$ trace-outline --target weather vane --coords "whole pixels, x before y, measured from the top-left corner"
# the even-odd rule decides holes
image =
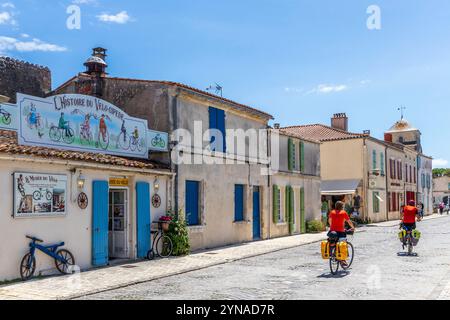
[[[205,90],[210,91],[214,90],[216,95],[219,95],[219,93],[222,98],[223,94],[222,96],[223,91],[223,87],[221,86],[217,83],[214,84],[216,85],[211,85]]]
[[[405,119],[404,118],[404,110],[408,109],[407,108],[403,106],[401,106],[397,109],[401,112],[401,120]]]

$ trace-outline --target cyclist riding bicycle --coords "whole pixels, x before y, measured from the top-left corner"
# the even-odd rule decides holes
[[[99,130],[102,136],[103,140],[103,142],[106,142],[107,124],[106,126],[105,116],[103,113],[102,115],[99,122]]]
[[[347,235],[345,225],[346,221],[350,226],[352,231],[356,228],[353,223],[350,219],[347,212],[344,210],[344,202],[338,201],[335,205],[335,210],[331,211],[329,215],[329,221],[330,229],[328,234],[329,238],[333,236],[339,239],[339,241],[346,240]],[[346,262],[342,260],[341,264],[346,264]]]
[[[416,206],[416,204],[414,200],[409,200],[408,205],[403,208],[401,215],[401,219],[402,221],[400,227],[406,230],[408,229],[412,230],[416,229],[416,218],[419,223],[422,219]]]
[[[125,143],[126,141],[126,133],[125,120],[123,120],[121,127],[121,133],[123,133],[123,137]]]
[[[61,115],[59,121],[59,126],[58,124],[59,129],[61,129],[65,130],[65,134],[67,137],[71,137],[72,135],[69,130],[68,121],[66,121],[64,117],[64,113],[61,113]]]
[[[139,138],[139,132],[137,127],[136,126],[133,132],[133,136],[136,142]]]

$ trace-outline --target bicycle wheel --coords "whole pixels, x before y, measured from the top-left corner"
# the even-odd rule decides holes
[[[3,115],[2,119],[4,124],[7,125],[11,124],[11,116],[9,115]]]
[[[138,151],[141,152],[142,152],[143,148],[144,150],[145,144],[145,140],[143,139],[139,139],[137,146]]]
[[[156,245],[156,249],[158,256],[162,258],[166,258],[170,256],[172,253],[173,249],[173,245],[172,241],[169,236],[163,235],[157,240]]]
[[[407,241],[408,249],[408,255],[411,255],[413,251],[413,247],[411,239],[411,237],[409,237]]]
[[[341,265],[341,267],[345,270],[349,269],[351,266],[353,262],[354,256],[354,247],[351,242],[347,242],[348,248],[348,258],[346,260],[347,265],[345,267]]]
[[[69,274],[73,272],[74,271],[69,268],[74,265],[75,265],[75,260],[72,253],[69,251],[65,249],[60,249],[56,254],[58,257],[65,261],[65,262],[55,259],[55,264],[58,271],[63,274]]]
[[[20,267],[20,271],[21,279],[24,281],[29,280],[34,275],[36,267],[36,258],[29,253],[27,253],[22,259]]]
[[[109,134],[107,130],[104,136],[99,132],[98,139],[98,145],[101,149],[106,150],[108,149],[109,143]]]
[[[153,250],[154,249],[150,249],[147,253],[147,259],[149,260],[153,260],[155,258],[155,254]]]
[[[330,266],[330,270],[332,274],[332,275],[336,275],[338,272],[339,267],[340,263],[336,258],[335,255],[335,247],[331,247],[333,248],[330,248],[330,260],[329,258]]]
[[[130,140],[128,136],[128,135],[123,132],[121,132],[118,138],[118,145],[120,148],[124,150],[128,150],[130,147]]]
[[[53,199],[53,194],[51,192],[47,192],[46,195],[46,199],[49,201]]]
[[[42,196],[40,191],[35,191],[33,194],[33,199],[37,201],[41,200]]]
[[[74,130],[73,129],[69,127],[67,131],[67,134],[64,130],[63,137],[63,141],[68,144],[72,144],[74,142],[75,138]]]
[[[61,133],[58,127],[52,126],[49,132],[50,139],[55,142],[59,142],[61,138]]]

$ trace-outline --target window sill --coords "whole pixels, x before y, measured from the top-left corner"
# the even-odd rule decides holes
[[[275,224],[277,226],[285,226],[288,224],[285,222],[280,222]]]
[[[200,233],[204,232],[206,225],[199,225],[195,226],[188,226],[187,228],[189,232],[194,233]]]
[[[248,224],[252,222],[247,220],[243,220],[241,221],[233,221],[233,224],[240,225]]]

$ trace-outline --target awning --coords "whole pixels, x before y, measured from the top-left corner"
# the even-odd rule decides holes
[[[321,194],[324,195],[343,195],[354,194],[359,185],[360,185],[361,181],[356,179],[357,180],[330,180],[322,181],[321,186]]]

